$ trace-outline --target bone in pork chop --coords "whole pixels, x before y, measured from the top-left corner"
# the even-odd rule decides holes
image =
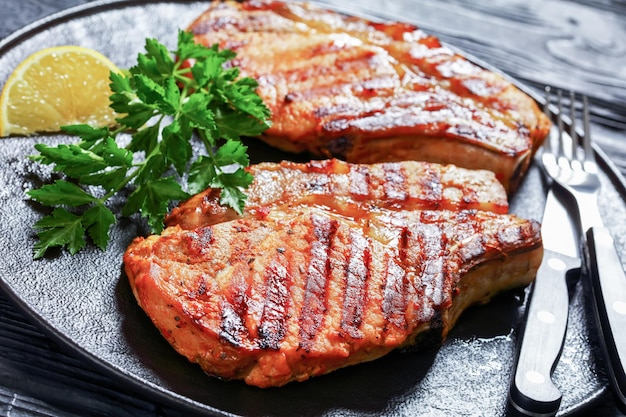
[[[266,179],[284,175],[293,179],[294,188],[281,193],[270,189],[266,206],[262,195],[253,196],[253,203],[241,217],[222,216],[217,222],[207,221],[210,216],[199,215],[186,230],[175,223],[186,218],[180,213],[171,217],[170,224],[160,236],[138,237],[124,253],[125,269],[137,301],[171,345],[192,362],[197,362],[207,373],[226,379],[243,379],[246,383],[261,387],[279,386],[380,357],[394,349],[418,343],[421,336],[436,334],[443,340],[464,309],[473,304],[487,302],[494,294],[532,282],[542,256],[539,224],[513,215],[445,205],[442,197],[408,204],[412,182],[419,185],[414,195],[441,196],[444,180],[414,182],[409,174],[401,186],[393,180],[406,164],[360,166],[331,161],[306,164],[263,164],[252,168],[261,190]],[[504,195],[503,187],[488,173],[474,173],[475,178],[484,178],[496,191],[472,195],[475,207],[496,207],[490,197]],[[352,196],[349,180],[351,171],[370,177],[369,191]],[[416,172],[432,172],[426,178],[444,178],[446,173],[455,172],[462,178],[465,170],[416,164]],[[338,194],[347,204],[333,204],[323,187],[305,186],[311,178]],[[196,203],[201,210],[207,195],[182,204],[190,213]]]
[[[435,37],[410,24],[389,22],[382,23],[345,15],[303,3],[255,0],[246,2],[216,1],[188,27],[199,43],[232,49],[237,55],[233,63],[242,69],[242,74],[256,79],[260,85],[257,91],[271,111],[272,126],[260,137],[267,143],[290,152],[308,152],[316,157],[337,157],[351,162],[370,163],[404,160],[428,161],[493,171],[509,192],[515,189],[529,166],[533,154],[549,132],[550,124],[532,99],[499,74],[482,68],[445,46]]]

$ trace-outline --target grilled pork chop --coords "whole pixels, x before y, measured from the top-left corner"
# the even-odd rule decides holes
[[[272,210],[262,218],[250,216],[189,230],[174,226],[165,229],[162,235],[136,239],[124,255],[125,269],[138,302],[164,336],[180,354],[197,363],[208,373],[227,379],[243,379],[246,383],[261,387],[280,386],[292,381],[300,381],[350,365],[379,358],[393,349],[412,344],[429,329],[444,338],[463,310],[474,303],[487,301],[497,292],[527,284],[533,279],[542,255],[539,224],[512,215],[470,210],[390,210],[379,208],[366,217],[352,218],[313,206],[299,205],[287,210]]]
[[[419,160],[492,170],[508,191],[514,190],[526,171],[533,154],[549,132],[549,121],[539,110],[533,100],[501,76],[479,67],[414,26],[402,23],[381,23],[344,15],[307,4],[266,0],[256,0],[246,2],[216,1],[188,27],[198,42],[208,45],[216,44],[236,51],[234,63],[242,69],[242,75],[251,76],[259,82],[258,93],[271,110],[273,126],[261,136],[267,143],[290,152],[308,152],[317,157],[337,157],[351,162],[368,163],[404,160]]]
[[[528,284],[534,277],[542,255],[539,224],[508,214],[504,189],[491,172],[414,162],[361,165],[332,160],[305,163],[263,163],[249,168],[255,175],[244,214],[239,217],[218,205],[219,193],[212,189],[193,197],[171,213],[163,235],[135,239],[124,255],[125,269],[138,302],[172,346],[191,361],[198,363],[207,373],[227,379],[243,379],[246,383],[262,387],[278,386],[379,357],[396,348],[415,344],[418,337],[434,333],[443,340],[463,310],[472,304],[487,302],[495,293]]]
[[[250,166],[248,170],[255,178],[246,191],[247,197],[244,215],[260,216],[272,207],[303,204],[322,205],[344,215],[353,217],[366,216],[369,211],[378,207],[393,209],[474,209],[504,213],[509,209],[506,192],[493,173],[485,170],[468,170],[454,166],[412,161],[374,164],[353,164],[334,159],[299,163],[285,161],[278,163],[262,163]],[[176,207],[166,219],[166,226],[178,225],[185,229],[191,229],[238,218],[237,212],[219,204],[220,190],[209,188]]]

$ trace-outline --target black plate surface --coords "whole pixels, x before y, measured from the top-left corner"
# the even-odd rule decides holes
[[[144,232],[141,222],[123,219],[114,229],[112,243],[105,253],[91,248],[72,256],[60,251],[40,261],[32,261],[32,250],[35,240],[31,226],[43,215],[39,209],[25,198],[25,191],[38,187],[49,177],[49,173],[27,160],[37,142],[56,143],[74,140],[60,135],[26,138],[10,138],[0,140],[0,243],[3,250],[0,259],[0,284],[4,292],[53,338],[94,362],[135,389],[141,390],[170,405],[210,415],[273,416],[436,416],[467,415],[498,416],[503,414],[516,343],[515,331],[523,314],[525,289],[501,295],[488,305],[467,311],[442,347],[417,353],[395,352],[382,359],[335,372],[326,376],[276,389],[261,390],[236,382],[224,382],[207,376],[179,355],[167,344],[135,302],[122,269],[121,255],[134,236]],[[38,22],[7,38],[0,45],[0,84],[4,83],[17,64],[30,54],[44,47],[65,44],[83,45],[101,51],[122,68],[132,65],[146,37],[153,37],[173,48],[178,28],[184,28],[208,6],[206,2],[166,2],[115,1],[94,3],[67,11]],[[594,333],[590,328],[582,287],[579,283],[572,286],[571,311],[565,349],[555,373],[556,383],[564,394],[561,415],[570,414],[602,395],[606,388],[606,379],[597,361],[598,355]],[[541,219],[546,189],[537,168],[533,167],[511,202],[511,211],[526,217]],[[615,177],[610,167],[604,165],[602,207],[616,236],[626,236],[625,225],[611,224],[611,219],[626,218],[622,178]],[[253,160],[274,159],[284,156],[259,145],[251,148]],[[618,239],[620,250],[624,254],[624,240]]]

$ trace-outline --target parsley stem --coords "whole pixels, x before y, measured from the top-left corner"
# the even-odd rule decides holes
[[[210,139],[208,137],[206,131],[202,130],[199,130],[198,133],[204,144],[209,157],[214,161],[215,159],[214,145]]]

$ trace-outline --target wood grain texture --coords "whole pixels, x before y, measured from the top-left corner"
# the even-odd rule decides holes
[[[626,175],[626,0],[606,0],[575,1],[555,0],[396,0],[387,2],[372,0],[323,0],[328,4],[414,23],[460,49],[483,60],[539,91],[547,84],[591,97],[594,138],[622,171]],[[179,413],[133,394],[119,391],[116,382],[73,353],[63,351],[29,322],[0,294],[0,416],[40,416],[69,417],[91,415],[136,416],[140,417],[167,416],[177,417]],[[18,28],[57,11],[84,2],[84,0],[0,0],[3,22],[0,26],[0,38],[7,36]],[[621,415],[610,397],[588,409],[581,411],[581,415],[614,416]]]

